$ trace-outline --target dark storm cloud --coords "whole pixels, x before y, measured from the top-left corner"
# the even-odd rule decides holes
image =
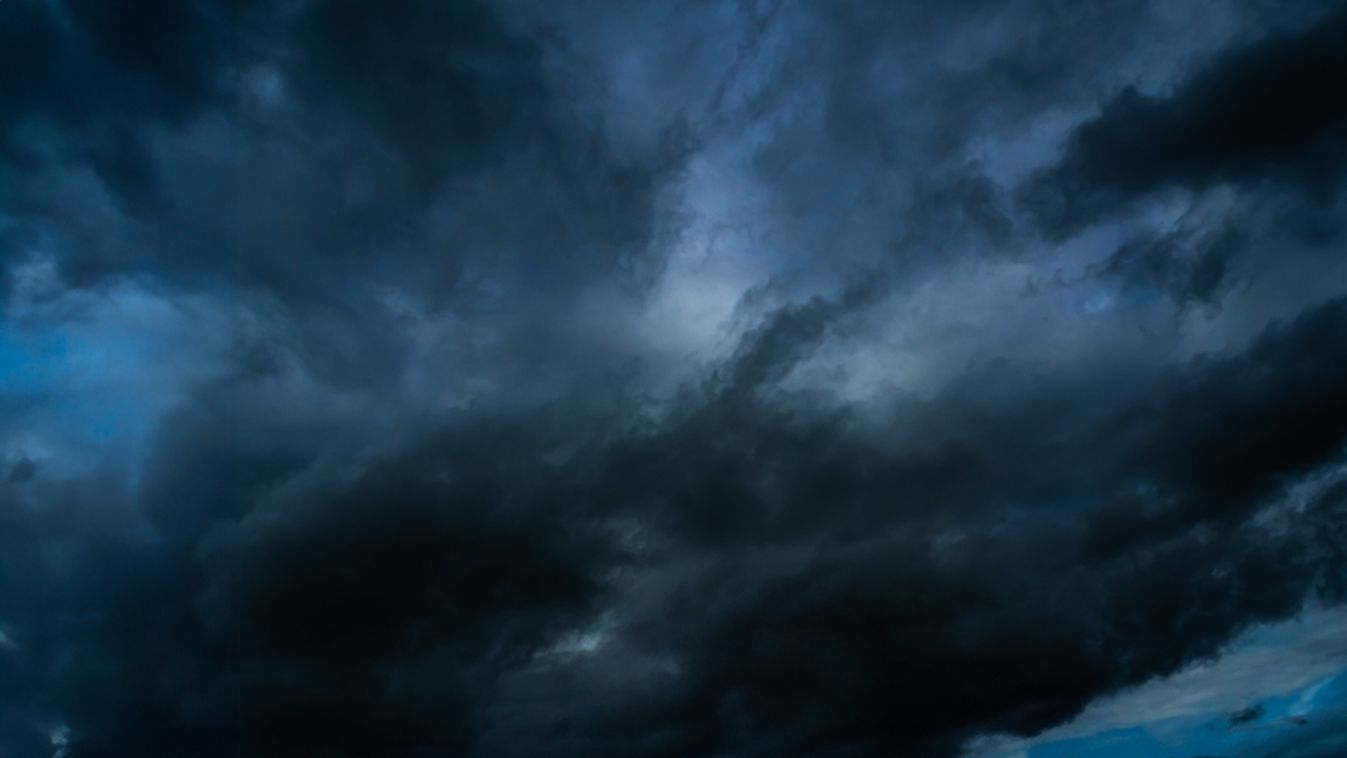
[[[222,681],[229,703],[217,718],[229,715],[249,746],[273,750],[339,750],[363,754],[462,747],[475,731],[475,720],[500,669],[522,662],[556,633],[592,612],[615,556],[614,549],[583,522],[565,519],[564,503],[537,502],[539,498],[563,498],[566,491],[537,469],[509,470],[500,448],[485,442],[493,430],[473,429],[448,447],[373,465],[349,485],[320,484],[310,493],[302,485],[208,538],[203,548],[207,578],[200,605],[210,638],[230,649],[231,668]]]
[[[649,641],[682,667],[654,704],[631,703],[587,717],[579,732],[595,741],[575,753],[637,754],[646,735],[667,735],[651,754],[955,754],[963,740],[985,732],[1033,733],[1071,717],[1096,695],[1163,674],[1211,654],[1246,624],[1291,614],[1310,591],[1335,598],[1343,545],[1339,536],[1311,525],[1337,508],[1332,493],[1291,533],[1271,538],[1247,518],[1252,508],[1309,471],[1339,461],[1347,435],[1339,369],[1347,355],[1347,303],[1339,300],[1268,332],[1242,353],[1199,360],[1136,397],[1136,404],[1097,424],[1077,429],[1058,420],[1090,413],[1068,405],[1030,425],[1007,410],[965,429],[943,416],[944,435],[910,451],[867,436],[844,418],[818,416],[797,403],[784,411],[743,392],[720,394],[675,428],[619,452],[611,471],[629,505],[668,519],[671,535],[720,548],[713,568],[669,597],[669,636]],[[797,348],[816,338],[814,330],[798,328],[817,308],[786,312],[757,339],[779,355],[784,333]],[[765,545],[802,550],[804,558],[775,564],[754,552]],[[641,734],[623,735],[608,724],[642,718]],[[932,461],[927,450],[943,442],[951,452]],[[960,525],[951,535],[939,526],[948,518]],[[1098,404],[1098,393],[1068,402]]]
[[[1347,349],[1347,301],[1339,300],[1312,310],[1288,325],[1274,325],[1242,354],[1204,357],[1128,396],[1102,382],[1097,390],[1119,393],[1112,408],[1093,395],[1051,386],[1011,392],[1016,403],[963,415],[954,410],[966,402],[958,388],[925,413],[916,408],[904,416],[911,427],[877,436],[859,430],[860,418],[771,392],[770,373],[781,374],[818,340],[831,304],[815,302],[778,313],[761,331],[751,334],[727,368],[733,380],[692,407],[687,414],[649,437],[635,436],[617,442],[609,469],[617,481],[607,483],[617,501],[642,500],[679,523],[677,530],[715,540],[758,542],[788,536],[833,534],[833,529],[863,534],[884,523],[919,523],[928,513],[951,519],[1018,505],[1080,507],[1080,497],[1099,510],[1098,537],[1113,550],[1124,550],[1209,521],[1239,520],[1280,486],[1332,461],[1347,439],[1347,407],[1341,400]],[[971,381],[1016,384],[1015,367],[993,363]],[[1096,535],[1087,529],[1085,545],[1095,545]],[[1055,460],[1065,471],[1042,465]]]
[[[1276,617],[1295,609],[1313,574],[1297,565],[1293,545],[1273,553],[1249,546],[1247,537],[1216,548],[1188,538],[1150,553],[1132,565],[1083,566],[1062,558],[1068,547],[1056,538],[1027,531],[1021,543],[974,539],[947,549],[900,539],[831,551],[794,574],[742,587],[720,576],[713,584],[726,592],[710,596],[724,603],[696,621],[687,640],[686,706],[706,731],[689,735],[698,753],[727,743],[750,755],[763,743],[790,754],[955,754],[962,739],[984,732],[1032,733],[1069,718],[1096,694],[1173,670],[1186,660],[1214,653],[1232,631],[1255,619]],[[688,599],[678,610],[691,616],[708,601]]]
[[[229,35],[222,12],[199,3],[148,2],[129,9],[97,0],[83,0],[67,3],[9,3],[4,10],[3,66],[6,78],[0,109],[5,118],[5,158],[23,164],[34,157],[25,151],[25,130],[39,128],[44,120],[85,133],[92,140],[115,135],[98,132],[131,132],[144,121],[158,119],[179,121],[208,102],[214,93]],[[88,154],[75,153],[72,158],[89,158]]]
[[[913,279],[972,248],[980,255],[1003,255],[1019,248],[1003,189],[988,176],[983,161],[1001,161],[1000,147],[983,143],[1039,117],[1044,106],[1074,103],[1091,95],[1091,79],[1112,63],[1147,24],[1144,2],[1111,1],[1044,11],[1032,3],[947,2],[938,14],[917,6],[857,2],[811,3],[803,14],[777,13],[742,54],[757,65],[730,69],[730,91],[741,96],[747,113],[740,113],[733,98],[716,112],[715,126],[748,130],[770,124],[751,151],[753,173],[785,212],[773,221],[774,243],[818,268],[827,263],[844,270],[894,267]]]
[[[1241,629],[1346,598],[1347,315],[1335,188],[1342,168],[1342,14],[1294,5],[955,3],[929,8],[863,3],[150,3],[4,1],[0,10],[0,260],[7,288],[0,302],[0,754],[21,756],[388,756],[959,755],[971,739],[998,733],[1030,735],[1068,720],[1097,698],[1216,656]],[[1216,188],[1170,223],[1134,211],[1168,188]],[[1141,82],[1178,82],[1158,95],[1119,89]],[[1326,718],[1310,738],[1339,739]]]
[[[347,2],[294,5],[181,3],[126,12],[113,3],[92,1],[65,6],[30,2],[8,4],[5,31],[23,37],[6,47],[14,73],[32,70],[9,95],[5,202],[16,221],[5,233],[6,259],[36,248],[58,257],[68,278],[79,281],[144,270],[177,276],[220,275],[302,296],[310,293],[317,267],[344,276],[404,277],[415,270],[431,288],[448,288],[490,266],[488,274],[569,279],[576,269],[609,269],[640,281],[658,266],[647,261],[659,213],[657,195],[687,149],[675,123],[662,143],[641,154],[614,155],[589,102],[604,85],[564,47],[509,29],[492,8],[476,3],[400,3],[387,9]],[[97,182],[81,180],[81,168],[91,169]]]
[[[334,453],[314,461],[315,438],[277,431],[269,442],[222,448],[216,442],[239,418],[183,410],[165,423],[131,515],[126,491],[76,490],[40,479],[7,486],[3,599],[7,622],[21,631],[4,684],[5,700],[26,706],[7,718],[17,746],[46,740],[37,730],[42,723],[76,725],[80,754],[112,756],[129,744],[152,753],[283,755],[327,751],[345,755],[399,755],[462,749],[472,737],[499,671],[519,664],[557,632],[592,613],[623,556],[603,529],[567,515],[573,501],[556,471],[539,461],[534,428],[498,420],[448,422],[429,436],[378,454]],[[134,514],[135,529],[111,526]],[[120,691],[113,703],[96,694]]]
[[[1062,237],[1153,192],[1177,188],[1200,190],[1222,183],[1248,185],[1281,181],[1301,187],[1313,197],[1323,198],[1337,191],[1347,153],[1347,11],[1337,10],[1300,33],[1275,34],[1250,46],[1224,53],[1169,93],[1147,96],[1130,87],[1104,104],[1098,114],[1073,131],[1059,164],[1036,177],[1023,192],[1026,203],[1048,236]]]
[[[1115,432],[1124,438],[1141,430],[1135,461],[1154,474],[1149,482],[1158,486],[1160,498],[1176,493],[1170,513],[1159,519],[1179,518],[1185,525],[1211,518],[1237,517],[1280,485],[1312,470],[1341,451],[1347,426],[1347,407],[1342,400],[1343,374],[1338,356],[1347,354],[1347,301],[1339,300],[1309,311],[1287,326],[1275,325],[1243,354],[1227,361],[1199,362],[1187,376],[1178,376],[1163,403],[1137,409]],[[1131,509],[1132,514],[1145,522],[1147,516]]]
[[[67,3],[19,2],[0,7],[0,122],[0,198],[7,220],[0,234],[0,263],[8,264],[56,232],[51,226],[69,226],[71,217],[90,215],[80,200],[51,195],[36,178],[48,170],[71,169],[87,171],[110,189],[120,210],[142,209],[158,195],[146,131],[161,125],[180,125],[218,96],[220,71],[228,45],[227,15],[198,3],[150,2],[128,9],[100,0]],[[100,246],[99,233],[90,229],[81,246],[96,249]],[[73,261],[88,261],[89,251],[71,255]]]

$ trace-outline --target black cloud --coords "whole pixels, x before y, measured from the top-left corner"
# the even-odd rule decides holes
[[[687,147],[681,126],[670,125],[665,139],[633,155],[616,155],[583,103],[598,91],[560,48],[510,31],[491,8],[477,3],[401,3],[388,10],[344,2],[311,5],[172,3],[125,12],[112,2],[74,3],[70,13],[27,1],[6,9],[6,31],[23,37],[6,46],[12,72],[31,70],[9,96],[5,204],[23,213],[4,237],[7,259],[42,245],[58,255],[67,278],[91,281],[135,269],[192,278],[225,275],[298,297],[319,268],[341,276],[400,276],[415,269],[430,288],[451,289],[485,265],[493,275],[563,278],[592,264],[640,280],[651,270],[660,185],[676,170]],[[191,148],[151,136],[195,116],[207,131]],[[117,205],[112,222],[87,217],[106,193]],[[99,181],[91,185],[69,177],[70,167],[89,167]],[[428,213],[442,218],[438,224],[422,223]]]
[[[678,735],[655,753],[954,754],[963,740],[987,731],[1031,734],[1070,717],[1095,695],[1173,671],[1187,661],[1212,655],[1245,624],[1291,613],[1309,592],[1332,598],[1342,570],[1337,539],[1308,524],[1274,540],[1246,517],[1278,487],[1339,458],[1347,435],[1336,367],[1347,352],[1336,336],[1347,332],[1347,306],[1337,301],[1263,336],[1243,354],[1200,359],[1139,397],[1135,407],[1086,429],[1022,427],[1013,415],[983,421],[980,437],[948,442],[965,452],[938,462],[858,436],[837,419],[804,423],[743,395],[725,394],[705,406],[725,427],[694,417],[684,427],[652,440],[642,458],[620,454],[615,491],[640,499],[643,481],[662,484],[637,506],[671,516],[673,530],[695,544],[720,544],[717,565],[670,598],[668,635],[650,643],[670,647],[684,668],[656,706],[638,703],[649,733]],[[1001,467],[1007,459],[1019,462],[1017,446],[1088,476],[1088,482]],[[622,710],[589,717],[597,746],[615,740],[609,725],[632,717]],[[753,550],[772,543],[798,556],[776,565]],[[940,520],[958,519],[958,538],[938,539]],[[1340,495],[1329,493],[1317,513],[1332,514]],[[1032,496],[1040,501],[1027,510],[1014,502]],[[795,324],[802,313],[790,312],[777,323]],[[645,469],[639,461],[659,461],[667,468]],[[1109,493],[1104,480],[1128,489]]]
[[[159,2],[0,1],[0,754],[7,756],[959,756],[997,735],[1039,736],[1103,697],[1221,656],[1242,632],[1347,598],[1347,267],[1341,255],[1344,18],[1341,8],[1225,1],[1204,10],[1123,0],[1065,9],[1037,2],[909,8],[865,3]],[[1341,720],[1326,709],[1264,746],[1328,755],[1342,740]],[[1252,710],[1210,714],[1215,725],[1263,724]]]
[[[1336,193],[1347,156],[1347,93],[1341,88],[1347,72],[1347,13],[1339,10],[1302,32],[1280,34],[1220,56],[1169,93],[1152,97],[1130,87],[1104,104],[1098,114],[1074,130],[1059,164],[1037,176],[1024,191],[1024,199],[1047,234],[1061,237],[1152,192],[1175,188],[1202,189],[1221,183],[1252,184],[1274,181],[1296,184],[1318,199]]]
[[[6,683],[7,697],[30,705],[36,722],[58,718],[77,723],[81,753],[116,754],[129,744],[168,754],[189,745],[194,753],[214,755],[339,751],[345,754],[378,755],[461,749],[477,730],[484,699],[502,668],[519,664],[554,635],[592,613],[624,558],[601,527],[567,515],[566,485],[525,451],[531,445],[505,424],[464,420],[392,451],[319,463],[287,452],[293,438],[250,450],[231,449],[226,459],[212,443],[231,422],[199,413],[178,413],[161,435],[161,451],[140,492],[145,522],[137,540],[107,529],[128,504],[86,492],[54,493],[43,506],[62,513],[30,511],[33,492],[10,492],[6,502],[6,616],[25,630],[17,656],[23,664]],[[115,703],[96,696],[110,687],[125,690]],[[66,664],[71,658],[106,661],[86,669]]]

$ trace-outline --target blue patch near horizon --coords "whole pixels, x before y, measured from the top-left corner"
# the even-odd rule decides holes
[[[1058,740],[1033,746],[1027,752],[1028,758],[1069,758],[1073,756],[1096,758],[1195,758],[1202,756],[1304,755],[1308,758],[1327,758],[1338,753],[1323,751],[1327,739],[1332,747],[1347,743],[1347,669],[1337,675],[1282,697],[1270,698],[1248,705],[1261,708],[1259,715],[1244,724],[1232,725],[1229,713],[1213,713],[1104,731],[1083,737]],[[1299,750],[1301,741],[1305,742],[1303,753]]]

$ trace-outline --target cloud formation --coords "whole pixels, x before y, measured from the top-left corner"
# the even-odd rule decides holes
[[[0,754],[19,756],[862,756],[956,756],[1057,729],[1223,657],[1240,636],[1344,599],[1347,582],[1347,266],[1341,258],[1344,8],[1313,3],[950,3],[930,8],[854,3],[180,2],[8,0],[0,8],[0,469]],[[1347,732],[1328,706],[1252,748],[1328,755]],[[1213,720],[1234,736],[1263,726],[1277,706],[1218,697]]]

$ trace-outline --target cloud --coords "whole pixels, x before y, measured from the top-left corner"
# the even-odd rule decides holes
[[[1330,336],[1341,332],[1343,304],[1336,301],[1287,326],[1271,328],[1242,353],[1201,358],[1142,394],[1144,404],[1082,429],[1019,427],[1013,415],[983,420],[980,445],[970,437],[939,462],[868,440],[845,421],[727,390],[664,434],[623,449],[609,470],[619,479],[607,487],[636,513],[655,514],[672,538],[716,550],[654,612],[631,628],[648,656],[677,662],[666,686],[649,698],[578,716],[579,753],[692,752],[769,750],[797,755],[835,749],[952,755],[966,739],[988,732],[1034,733],[1075,716],[1092,698],[1216,655],[1231,637],[1255,621],[1286,617],[1339,568],[1335,539],[1298,526],[1275,538],[1249,516],[1280,497],[1278,485],[1338,461],[1347,424],[1326,416],[1316,390],[1290,388],[1301,376],[1331,379],[1321,366],[1301,372],[1284,355],[1342,355]],[[1337,431],[1314,448],[1253,451],[1246,446],[1318,439],[1311,431],[1267,437],[1268,421],[1240,423],[1234,408],[1259,414],[1260,397],[1276,406],[1269,416],[1297,426],[1302,413]],[[1055,438],[1035,459],[1080,468],[1082,489],[1027,464],[1018,449]],[[1331,488],[1314,508],[1326,516],[1339,506]],[[1132,493],[1103,491],[1100,481],[1127,482]],[[636,735],[606,726],[632,720],[644,725]],[[816,332],[770,329],[805,342]],[[1166,454],[1170,444],[1211,456]],[[657,748],[641,745],[651,734],[665,735]],[[794,325],[802,312],[790,311],[779,322]],[[1123,420],[1149,430],[1134,438]],[[1058,417],[1079,411],[1058,403]],[[1235,421],[1207,426],[1192,419]],[[1158,426],[1143,422],[1153,407]]]
[[[1255,705],[1232,712],[1228,718],[1231,727],[1236,727],[1245,725],[1256,721],[1264,715],[1264,709],[1260,704]]]
[[[1341,610],[1311,609],[1292,621],[1252,628],[1232,641],[1220,657],[1194,663],[1173,676],[1160,678],[1094,701],[1075,719],[1028,739],[984,738],[970,745],[969,754],[981,757],[1021,754],[1037,745],[1079,746],[1092,739],[1107,741],[1107,735],[1138,726],[1171,749],[1196,740],[1208,751],[1223,752],[1240,740],[1256,741],[1285,727],[1294,728],[1319,720],[1324,703],[1315,701],[1347,665],[1347,643]],[[1267,720],[1262,726],[1233,730],[1229,728],[1234,714]],[[1252,750],[1251,742],[1240,744],[1240,750]]]
[[[127,12],[101,2],[79,3],[66,15],[55,5],[12,3],[6,28],[29,30],[11,54],[36,60],[37,84],[15,89],[9,159],[4,200],[14,219],[4,233],[7,259],[36,247],[54,256],[67,280],[91,281],[133,270],[177,277],[228,276],[296,298],[310,293],[314,274],[326,269],[334,280],[355,276],[397,276],[415,268],[430,291],[443,292],[481,275],[569,277],[567,261],[646,277],[659,224],[661,188],[678,170],[683,149],[671,124],[668,139],[639,154],[614,155],[585,103],[595,97],[575,65],[536,35],[513,32],[491,9],[476,3],[418,3],[377,11],[346,3],[307,6],[176,4]],[[41,51],[22,55],[29,43]]]
[[[1244,633],[1343,601],[1347,348],[1335,86],[1299,74],[1335,70],[1342,13],[1309,4],[1220,2],[1195,8],[1120,0],[1064,9],[1032,1],[919,8],[850,3],[185,3],[129,9],[107,2],[0,2],[0,62],[13,62],[0,103],[0,649],[0,752],[6,755],[663,756],[955,755],[993,734],[1014,742],[1190,710],[1165,698],[1192,697],[1229,736],[1288,729],[1329,747],[1341,736],[1328,709],[1292,730],[1271,694],[1247,685],[1264,660],[1241,647]],[[1296,638],[1277,638],[1264,655],[1295,661],[1280,683],[1323,673]],[[1304,614],[1307,632],[1333,632],[1337,610]],[[1226,716],[1257,703],[1267,715],[1231,731]]]
[[[1129,87],[1105,103],[1098,114],[1073,130],[1060,163],[1036,176],[1023,190],[1023,199],[1049,237],[1061,238],[1152,193],[1178,188],[1201,190],[1217,184],[1291,183],[1320,198],[1335,193],[1347,154],[1342,138],[1347,122],[1344,93],[1339,89],[1347,63],[1342,51],[1347,34],[1347,13],[1333,11],[1304,31],[1271,34],[1267,38],[1220,55],[1200,71],[1165,94],[1147,95]]]

